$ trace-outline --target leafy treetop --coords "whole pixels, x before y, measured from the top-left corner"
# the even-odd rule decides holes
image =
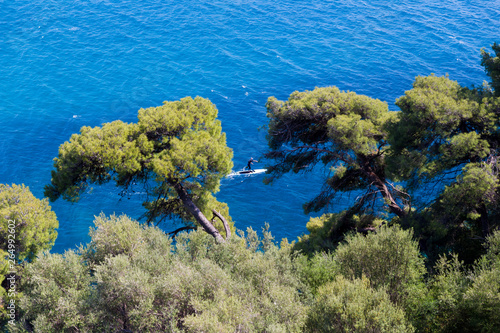
[[[401,109],[396,121],[390,127],[388,140],[391,146],[389,169],[400,180],[405,181],[410,189],[419,189],[426,183],[443,183],[447,185],[436,197],[425,214],[440,225],[446,227],[454,239],[477,237],[486,237],[497,220],[498,212],[498,175],[499,131],[500,100],[496,97],[463,87],[446,77],[437,77],[433,75],[426,77],[417,77],[412,89],[407,92],[395,102]]]
[[[305,205],[305,212],[318,211],[324,207],[339,193],[357,190],[365,190],[364,194],[354,207],[358,209],[381,196],[391,212],[399,216],[405,215],[400,193],[390,184],[385,174],[384,161],[387,143],[387,133],[384,125],[396,114],[388,111],[387,103],[351,92],[342,92],[336,87],[326,87],[303,92],[293,92],[285,103],[271,96],[266,104],[269,118],[268,139],[270,150],[265,156],[275,162],[269,169],[269,182],[289,171],[297,173],[310,170],[320,162],[332,173],[325,182],[322,192],[310,202]]]
[[[80,134],[74,134],[69,141],[60,146],[58,156],[55,160],[51,183],[45,187],[45,195],[54,200],[62,196],[66,200],[77,201],[90,184],[102,184],[113,180],[122,189],[124,195],[133,191],[134,186],[141,184],[147,194],[145,205],[148,222],[158,222],[167,217],[180,217],[185,223],[196,222],[221,241],[221,236],[205,216],[213,209],[229,218],[227,206],[217,201],[212,194],[218,191],[221,178],[228,174],[232,167],[232,150],[227,147],[225,134],[217,117],[217,109],[208,99],[187,97],[175,102],[166,102],[161,106],[139,110],[138,122],[129,124],[119,121],[104,124],[100,127],[82,127]]]
[[[0,283],[4,282],[0,288],[0,300],[7,300],[4,287],[9,288],[4,280],[7,274],[11,276],[18,273],[19,268],[18,263],[25,260],[30,261],[35,259],[42,251],[49,250],[54,244],[57,234],[58,222],[55,213],[52,211],[47,199],[40,200],[33,196],[29,188],[22,185],[11,184],[13,185],[0,184]],[[0,319],[3,311],[0,308]],[[6,307],[5,304],[2,309]]]
[[[15,245],[15,260],[31,260],[35,258],[37,254],[52,247],[57,237],[57,229],[59,225],[55,213],[52,211],[47,199],[40,200],[33,196],[29,188],[23,185],[11,184],[13,185],[0,184],[0,252],[3,258],[7,253],[10,244]],[[14,242],[9,242],[10,238]]]

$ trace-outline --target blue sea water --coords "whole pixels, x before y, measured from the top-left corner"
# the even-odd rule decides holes
[[[317,86],[335,86],[386,101],[392,110],[396,110],[395,99],[409,90],[416,75],[446,74],[463,85],[481,85],[487,78],[480,64],[480,49],[500,40],[500,1],[453,0],[449,1],[374,0],[370,1],[224,0],[200,1],[134,0],[0,0],[0,183],[25,183],[37,197],[42,198],[44,185],[50,183],[50,171],[59,146],[83,126],[95,126],[118,119],[129,122],[136,121],[138,108],[161,105],[162,101],[197,95],[208,98],[217,105],[229,146],[234,149],[235,169],[241,169],[250,157],[259,158],[267,148],[264,131],[258,129],[267,123],[265,103],[269,95],[285,100],[294,90],[310,90]],[[261,175],[224,179],[217,199],[228,203],[237,228],[245,230],[248,225],[259,231],[267,221],[275,238],[292,240],[306,231],[305,225],[309,218],[302,213],[302,204],[316,194],[321,184],[321,171],[304,175],[287,175],[271,186],[263,185]],[[88,241],[88,231],[96,214],[117,212],[139,217],[142,213],[140,196],[121,200],[114,186],[96,187],[76,205],[60,200],[51,205],[60,222],[59,235],[53,250],[58,253]],[[346,202],[339,202],[333,209],[340,209]],[[164,230],[172,230],[176,226],[165,225]]]

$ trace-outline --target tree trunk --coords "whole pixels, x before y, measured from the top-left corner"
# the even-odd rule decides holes
[[[404,217],[408,214],[398,205],[389,189],[383,180],[373,171],[371,167],[365,167],[363,168],[370,182],[377,187],[380,192],[382,196],[388,203],[390,211],[400,217]]]
[[[488,212],[486,206],[484,202],[482,202],[479,207],[479,212],[481,216],[480,218],[481,220],[481,224],[482,234],[485,240],[489,233],[489,229]]]
[[[191,213],[196,220],[208,234],[212,235],[216,240],[216,241],[220,243],[224,243],[225,241],[224,239],[218,231],[210,222],[192,200],[191,198],[183,186],[179,183],[175,183],[173,186],[180,198],[183,203],[184,207]]]

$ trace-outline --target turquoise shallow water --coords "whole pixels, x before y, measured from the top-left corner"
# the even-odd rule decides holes
[[[38,198],[43,196],[43,186],[50,181],[50,170],[59,145],[85,125],[93,127],[112,120],[135,121],[138,108],[160,105],[163,101],[198,95],[208,98],[217,105],[229,146],[234,149],[235,170],[242,168],[249,157],[258,158],[266,149],[265,133],[257,129],[266,123],[265,102],[270,95],[284,100],[292,91],[332,85],[386,101],[395,110],[394,100],[410,88],[415,76],[433,73],[440,75],[448,74],[463,85],[481,84],[486,77],[480,64],[479,50],[499,40],[500,1],[352,1],[348,0],[330,1],[208,1],[54,0],[12,1],[0,0],[0,183],[25,183]],[[248,225],[258,230],[268,221],[276,238],[294,239],[304,231],[308,217],[302,214],[301,204],[317,192],[321,176],[319,172],[314,174],[286,176],[272,186],[263,186],[261,176],[224,179],[218,198],[228,203],[237,227],[244,230]],[[76,204],[59,201],[51,204],[60,221],[59,235],[53,251],[59,252],[88,240],[87,234],[94,215],[124,212],[134,217],[141,215],[140,196],[121,201],[113,185],[99,188]],[[331,209],[341,209],[341,203]]]

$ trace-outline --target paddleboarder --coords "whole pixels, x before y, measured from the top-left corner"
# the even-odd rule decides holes
[[[249,160],[246,168],[251,171],[253,171],[252,168],[252,164],[254,163],[258,163],[258,161],[253,159],[253,157],[251,157],[250,160]]]

